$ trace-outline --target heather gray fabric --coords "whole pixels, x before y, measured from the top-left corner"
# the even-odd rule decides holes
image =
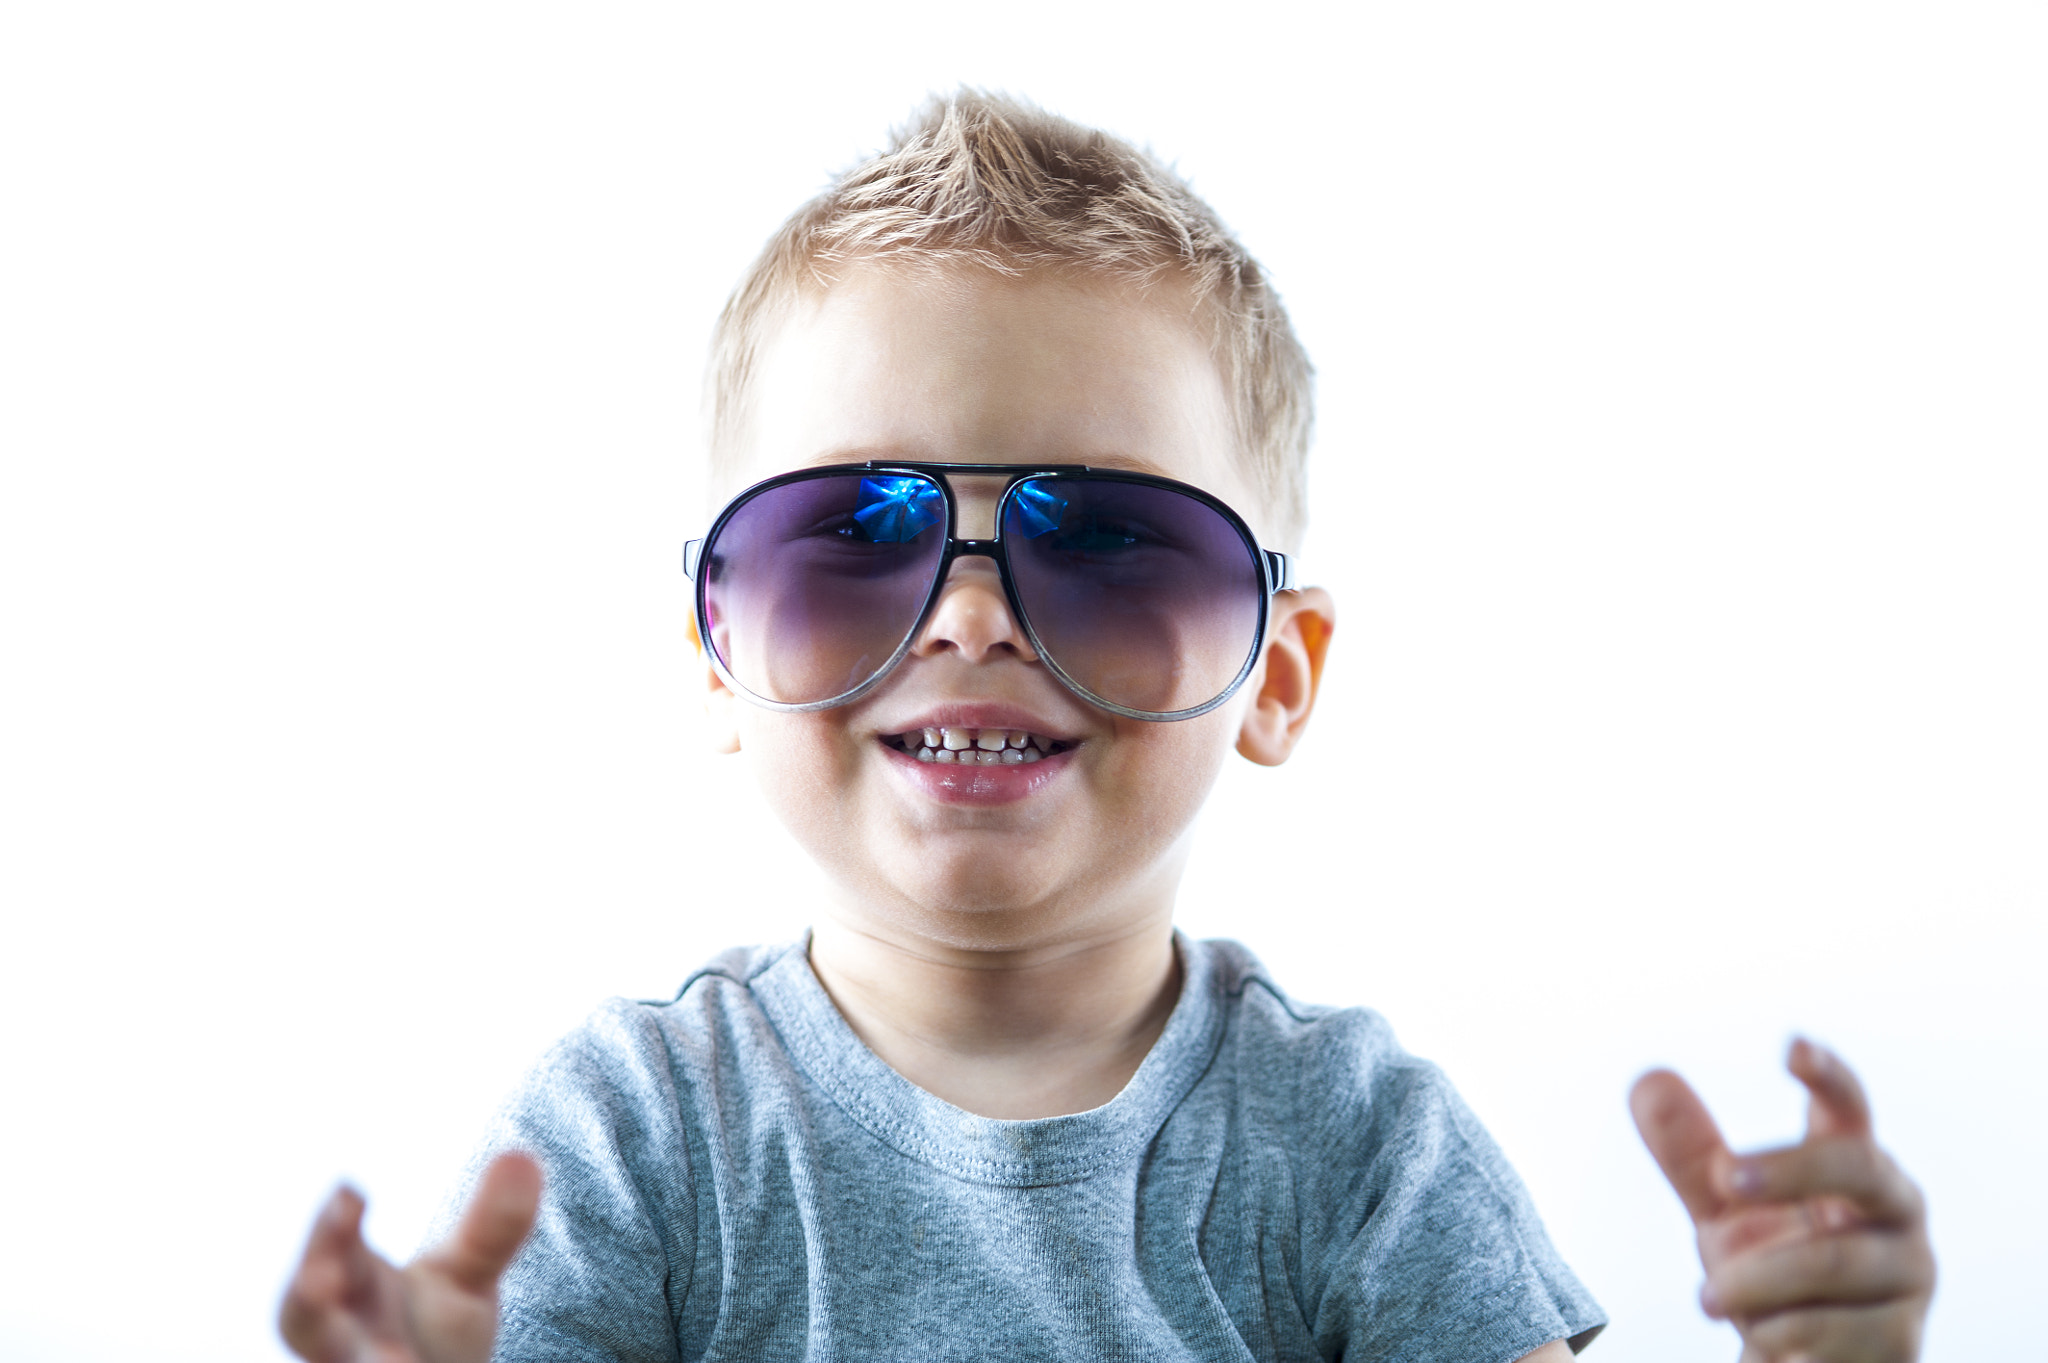
[[[1185,986],[1162,1037],[1121,1095],[1091,1112],[1030,1122],[977,1118],[910,1085],[857,1040],[815,979],[801,945],[729,951],[695,974],[668,1005],[612,1002],[547,1056],[506,1110],[484,1153],[515,1145],[540,1156],[549,1179],[538,1229],[505,1278],[497,1360],[1095,1360],[1448,1360],[1505,1363],[1557,1338],[1590,1339],[1604,1317],[1552,1248],[1516,1176],[1438,1070],[1403,1053],[1378,1014],[1305,1007],[1286,998],[1240,945],[1179,939]]]

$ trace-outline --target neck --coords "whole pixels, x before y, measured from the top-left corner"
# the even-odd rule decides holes
[[[1168,911],[1076,940],[1001,950],[974,950],[881,935],[867,926],[828,916],[813,929],[810,965],[850,1027],[870,1049],[912,1083],[965,1110],[990,1118],[1023,1119],[1062,1115],[1101,1106],[1122,1090],[1160,1035],[1178,997],[1180,973]]]

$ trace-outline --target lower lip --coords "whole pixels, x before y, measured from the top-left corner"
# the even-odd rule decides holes
[[[911,755],[885,744],[881,744],[894,769],[930,798],[950,804],[985,806],[1008,804],[1028,798],[1057,777],[1069,763],[1073,749],[1046,756],[1038,762],[974,766],[920,761]]]

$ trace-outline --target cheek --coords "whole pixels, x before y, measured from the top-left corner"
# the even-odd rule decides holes
[[[1119,721],[1112,764],[1113,808],[1142,816],[1142,825],[1154,839],[1169,840],[1182,834],[1195,818],[1231,752],[1241,720],[1241,705],[1235,697],[1230,704],[1197,719],[1164,723]]]
[[[853,741],[830,720],[834,713],[784,715],[748,706],[739,723],[741,755],[767,802],[789,827],[799,835],[833,818],[843,819],[844,795],[857,767]]]

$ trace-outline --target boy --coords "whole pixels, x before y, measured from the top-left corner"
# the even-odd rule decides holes
[[[1195,815],[1230,748],[1262,764],[1284,762],[1308,723],[1334,621],[1328,594],[1292,585],[1286,555],[1302,528],[1310,368],[1258,267],[1180,181],[1124,144],[1007,101],[966,94],[929,107],[895,144],[806,207],[773,240],[722,316],[712,367],[713,482],[726,507],[689,553],[714,726],[728,750],[746,749],[770,802],[835,886],[806,943],[721,955],[664,1006],[613,1004],[550,1054],[506,1112],[489,1162],[448,1241],[401,1271],[362,1246],[359,1197],[342,1189],[319,1219],[283,1309],[284,1336],[305,1359],[1234,1358],[1568,1359],[1604,1326],[1600,1310],[1555,1254],[1513,1173],[1437,1070],[1402,1053],[1377,1015],[1300,1006],[1239,946],[1178,938],[1170,917]],[[1933,1276],[1917,1194],[1872,1142],[1860,1090],[1839,1062],[1802,1042],[1790,1063],[1814,1095],[1810,1140],[1796,1148],[1737,1161],[1676,1075],[1647,1075],[1633,1099],[1645,1136],[1700,1227],[1708,1310],[1738,1323],[1750,1358],[1911,1359]]]

